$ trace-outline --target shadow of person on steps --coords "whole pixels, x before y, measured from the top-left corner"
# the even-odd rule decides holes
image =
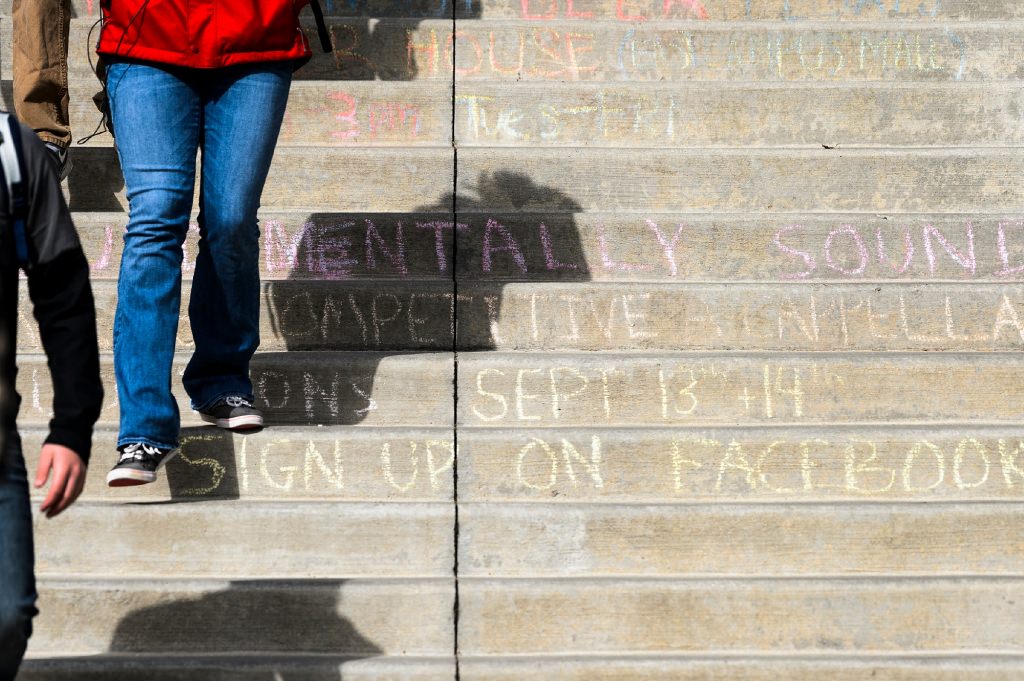
[[[161,602],[161,582],[148,589],[143,581],[119,593],[123,601],[142,605],[120,619],[109,643],[108,656],[75,659],[75,681],[244,681],[345,681],[344,663],[380,655],[384,651],[364,636],[341,614],[344,589],[343,580],[255,580],[230,582],[228,589],[209,591],[201,584],[186,584],[177,588],[196,591],[177,600]],[[66,662],[33,661],[24,677],[33,681],[54,681],[67,672]]]
[[[576,217],[580,205],[562,191],[536,184],[523,173],[501,170],[479,175],[457,198],[459,227],[456,231],[452,202],[444,197],[413,212],[395,214],[317,213],[291,221],[263,220],[263,348],[253,360],[252,375],[258,403],[265,411],[269,433],[283,426],[282,438],[301,444],[305,436],[286,426],[422,424],[429,417],[445,428],[451,425],[452,352],[456,345],[460,354],[520,347],[528,340],[514,338],[523,325],[522,309],[534,291],[516,292],[519,284],[570,284],[591,279]],[[291,449],[262,445],[245,453],[246,437],[203,426],[183,429],[181,454],[166,469],[172,503],[237,498],[248,489],[277,488],[282,482],[265,479],[299,465]],[[506,297],[520,312],[511,322],[505,318]],[[428,378],[437,392],[424,391]],[[425,360],[432,374],[422,373]]]
[[[432,400],[437,402],[439,419],[451,396],[418,394],[404,369],[423,354],[492,350],[513,344],[515,339],[502,337],[502,303],[506,287],[519,283],[587,281],[589,272],[574,217],[581,207],[558,189],[537,185],[524,174],[505,170],[481,174],[467,192],[456,197],[457,213],[446,198],[408,214],[314,214],[291,235],[281,225],[264,225],[269,268],[288,271],[287,278],[264,284],[269,314],[270,337],[252,364],[257,397],[265,408],[268,425],[385,423]],[[451,375],[437,377],[443,388],[451,384]],[[288,371],[282,370],[284,356],[277,349],[288,352]],[[389,371],[379,369],[387,361]]]
[[[298,80],[312,79],[337,81],[354,80],[407,81],[417,79],[446,79],[452,72],[453,47],[447,33],[451,27],[440,26],[417,37],[416,31],[424,20],[451,21],[456,12],[460,20],[481,18],[482,10],[478,0],[321,0],[333,46],[333,54],[321,54],[315,26],[307,19],[304,26],[310,44],[316,46],[312,62],[295,74]]]
[[[357,658],[377,655],[382,651],[357,631],[353,625],[339,614],[344,582],[339,580],[254,580],[231,582],[226,590],[198,593],[192,597],[145,607],[132,611],[119,622],[109,646],[110,653],[244,654],[249,652],[325,654]]]
[[[131,612],[120,621],[108,648],[114,654],[146,655],[186,654],[212,655],[226,659],[218,665],[217,659],[200,661],[200,668],[172,669],[165,675],[151,665],[145,666],[146,678],[155,681],[204,678],[224,678],[226,671],[236,678],[272,681],[343,681],[342,664],[347,661],[379,655],[383,651],[364,636],[346,619],[339,614],[344,582],[335,580],[233,581],[226,590],[200,594],[195,597],[146,607]],[[274,653],[288,655],[275,660]],[[305,653],[312,659],[300,659]]]

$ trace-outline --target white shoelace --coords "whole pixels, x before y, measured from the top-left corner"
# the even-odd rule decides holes
[[[243,406],[251,408],[253,406],[251,402],[245,398],[240,396],[232,395],[225,398],[225,403],[232,407],[241,407]]]
[[[118,464],[130,461],[141,460],[148,456],[159,456],[160,452],[158,448],[152,446],[144,443],[130,443],[122,452]]]

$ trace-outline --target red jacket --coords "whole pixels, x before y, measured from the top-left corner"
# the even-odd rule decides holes
[[[196,68],[215,68],[262,61],[308,60],[310,53],[308,42],[300,27],[298,13],[310,0],[103,0],[102,4],[104,21],[97,48],[97,53]]]

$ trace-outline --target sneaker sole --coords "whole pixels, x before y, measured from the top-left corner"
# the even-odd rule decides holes
[[[210,415],[200,413],[201,418],[204,422],[215,425],[220,428],[228,430],[238,431],[255,430],[263,427],[264,423],[262,417],[257,415],[248,415],[235,417],[224,419],[219,419]]]
[[[176,449],[163,459],[158,465],[155,471],[151,472],[132,469],[112,469],[107,475],[106,479],[108,487],[124,487],[144,485],[156,481],[157,477],[157,473],[168,461],[172,459],[179,453]]]

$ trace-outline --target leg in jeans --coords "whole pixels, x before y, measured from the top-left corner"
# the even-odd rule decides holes
[[[43,141],[55,144],[66,150],[72,139],[68,112],[69,104],[67,60],[71,8],[69,0],[13,0],[12,21],[14,39],[13,64],[14,105],[16,114],[22,122],[34,129]]]
[[[19,439],[16,433],[9,433],[6,438],[5,450],[0,457],[0,681],[13,681],[32,631],[31,622],[37,611],[35,607],[36,591],[33,570],[32,522],[27,478]]]
[[[177,446],[180,422],[177,404],[171,390],[172,370],[180,308],[182,245],[187,233],[195,182],[195,163],[202,115],[200,98],[181,71],[136,63],[117,62],[109,66],[108,89],[129,205],[129,218],[118,283],[118,301],[114,325],[114,360],[120,410],[119,446],[131,442],[142,442],[165,449]]]
[[[189,315],[196,348],[182,380],[195,408],[204,408],[229,393],[253,398],[248,364],[259,343],[259,260],[257,211],[284,114],[291,77],[291,63],[270,63],[222,69],[202,79],[203,109],[202,162],[199,217],[200,241],[193,281]]]

